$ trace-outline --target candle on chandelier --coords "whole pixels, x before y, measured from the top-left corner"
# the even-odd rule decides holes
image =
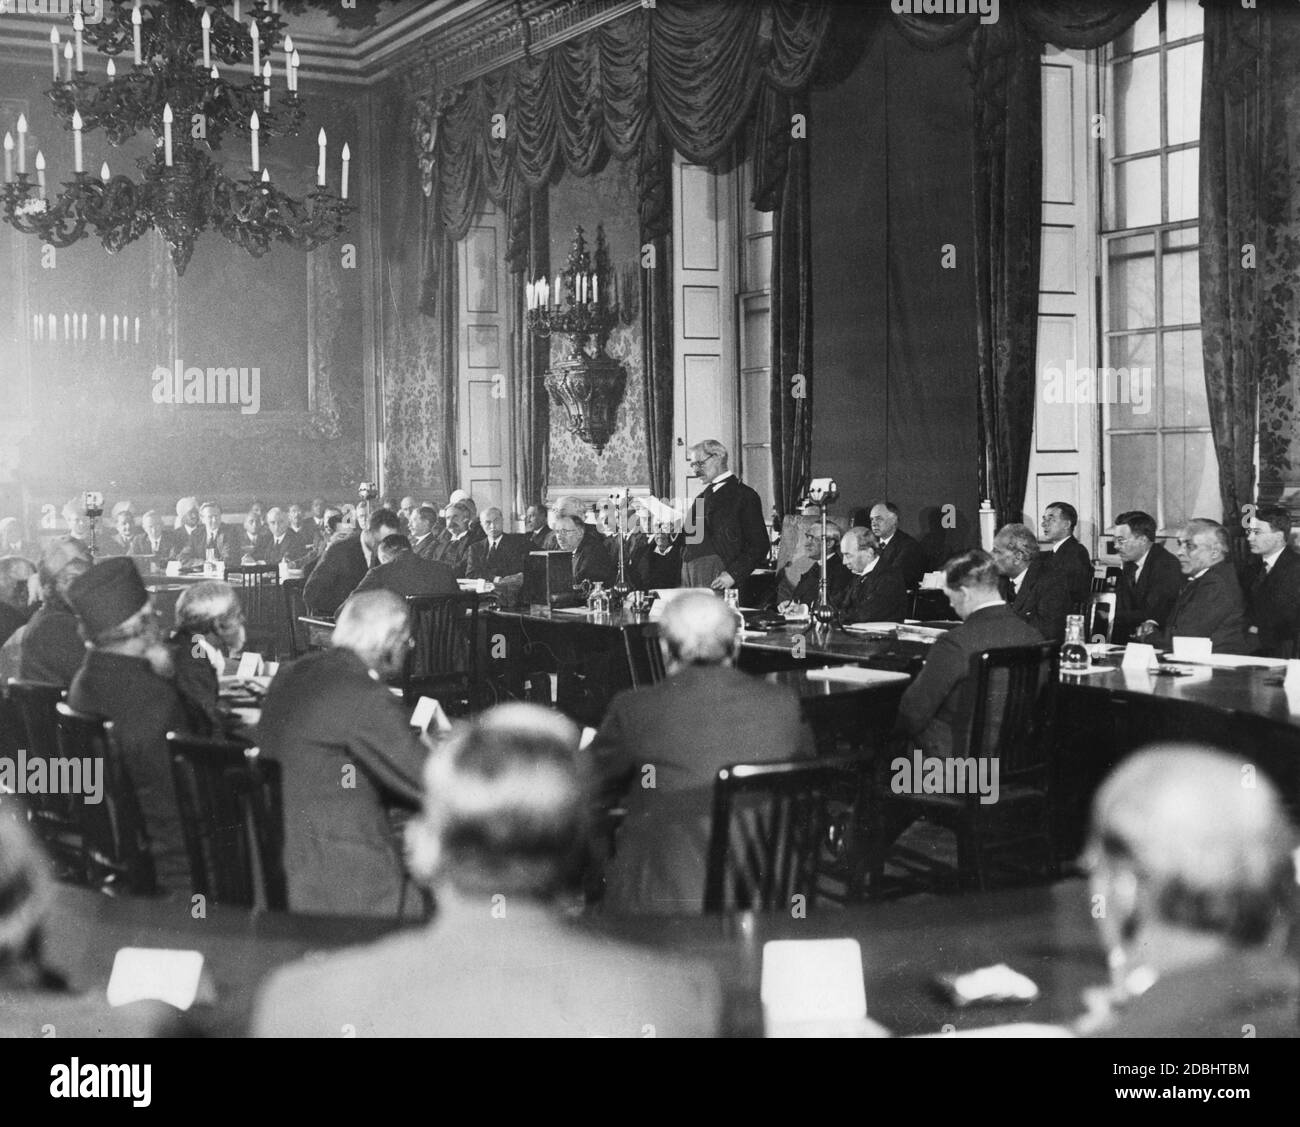
[[[211,67],[210,76],[215,82],[220,80],[220,74],[217,66],[215,64]]]
[[[103,183],[107,184],[111,177],[109,167],[105,161],[101,167],[100,176]]]
[[[173,167],[172,131],[173,113],[169,103],[165,103],[162,117],[164,136],[164,160],[166,167]]]
[[[16,124],[18,135],[18,147],[17,170],[20,176],[26,173],[26,138],[28,127],[25,115],[20,114]]]
[[[134,320],[134,343],[138,345],[140,342],[140,317],[136,316]]]
[[[293,41],[291,35],[286,34],[283,41],[282,48],[284,53],[286,74],[288,76],[292,66],[292,58],[294,51]]]
[[[84,171],[83,166],[82,131],[84,123],[78,110],[74,110],[72,120],[74,155],[74,173],[80,173]]]
[[[106,337],[106,315],[102,312],[99,317],[99,340],[104,341]]]
[[[4,162],[4,179],[5,183],[12,183],[13,177],[13,152],[14,144],[12,136],[7,130],[3,140]]]
[[[342,150],[341,196],[342,200],[346,201],[348,197],[348,183],[349,173],[350,151],[349,145],[345,143]]]
[[[45,161],[42,151],[38,150],[35,161],[39,194],[43,199],[45,195]]]
[[[562,276],[558,273],[555,277],[553,302],[557,308],[563,304]]]
[[[85,26],[84,20],[80,11],[74,14],[73,24],[75,43],[76,69],[78,73],[84,72],[83,44],[83,34]]]
[[[63,316],[63,325],[64,339],[65,341],[71,339],[69,320],[69,315],[66,311]]]
[[[300,53],[295,49],[291,57],[291,65],[289,75],[289,90],[293,92],[298,92],[298,69],[301,64]]]
[[[211,19],[209,14],[206,9],[202,14],[201,21],[202,37],[203,65],[205,69],[211,67],[210,44],[210,39]]]
[[[116,76],[116,68],[114,60],[109,59],[106,66],[106,75],[109,80],[113,80]]]
[[[53,79],[57,81],[59,77],[58,68],[58,64],[60,44],[60,37],[57,27],[52,26],[50,31],[49,40],[51,46]]]
[[[251,170],[256,173],[260,167],[259,152],[259,131],[260,125],[257,113],[253,110],[250,120]]]
[[[88,316],[84,311],[81,316],[80,338],[84,341],[84,340],[88,339],[87,327]]]
[[[326,183],[326,133],[322,126],[318,134],[317,186],[324,187]]]
[[[113,342],[116,344],[119,340],[119,316],[115,313],[113,316]]]
[[[270,180],[269,169],[263,169],[262,171],[261,182],[264,184],[269,184]]]
[[[235,22],[239,23],[241,18],[240,13],[240,0],[233,0],[233,4],[232,17]]]
[[[255,19],[250,19],[250,34],[252,45],[252,73],[255,81],[261,74],[260,48],[260,33]]]
[[[598,277],[594,272],[592,276],[591,299],[594,305],[598,303],[597,290]]]
[[[141,66],[143,61],[142,56],[141,31],[142,18],[138,4],[132,11],[131,19],[132,25],[134,62],[135,66]]]
[[[66,42],[63,49],[63,53],[65,64],[65,81],[71,82],[72,78],[73,58],[73,44],[70,42]]]
[[[263,64],[262,75],[264,83],[264,110],[269,111],[271,107],[271,98],[272,66],[269,59]]]

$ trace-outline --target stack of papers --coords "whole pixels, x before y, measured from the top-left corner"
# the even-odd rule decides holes
[[[876,684],[911,680],[910,675],[901,672],[853,666],[836,666],[825,668],[808,670],[806,675],[809,680],[832,680],[863,684]]]

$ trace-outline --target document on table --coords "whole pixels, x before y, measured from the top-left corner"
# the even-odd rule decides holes
[[[834,680],[860,684],[877,684],[900,681],[907,681],[911,679],[908,673],[855,666],[836,666],[825,668],[808,670],[806,675],[809,680]]]

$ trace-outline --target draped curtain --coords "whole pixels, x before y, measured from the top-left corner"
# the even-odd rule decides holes
[[[548,345],[526,329],[525,285],[534,270],[539,274],[550,274],[549,225],[549,189],[545,184],[534,191],[515,179],[507,216],[509,233],[506,257],[510,276],[513,369],[517,376],[512,382],[511,408],[516,423],[515,440],[510,453],[515,490],[514,508],[522,514],[530,504],[538,503],[546,494],[549,438],[549,402],[543,382],[548,358]]]

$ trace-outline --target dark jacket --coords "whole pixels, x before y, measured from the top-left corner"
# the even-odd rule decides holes
[[[919,543],[912,537],[900,529],[896,529],[895,533],[881,550],[880,561],[883,566],[897,568],[903,576],[905,586],[909,589],[919,588],[926,571],[926,560],[924,551]]]
[[[79,631],[78,620],[69,606],[56,596],[42,605],[29,622],[21,641],[20,673],[21,679],[65,686],[69,685],[86,657],[86,647]]]
[[[433,558],[451,568],[456,578],[466,578],[469,559],[469,550],[474,541],[471,529],[459,539],[445,538],[435,550]]]
[[[419,557],[425,559],[434,559],[441,542],[437,533],[432,531],[422,538],[411,538],[412,550]]]
[[[178,541],[176,536],[171,530],[161,529],[157,552],[154,550],[148,534],[142,531],[135,536],[132,542],[130,554],[135,557],[149,558],[161,566],[171,559],[176,551]]]
[[[649,545],[646,551],[638,558],[635,569],[638,585],[648,590],[676,588],[681,586],[682,562],[684,543],[684,537],[678,534],[673,539],[667,552],[661,554],[653,543]]]
[[[611,561],[603,539],[591,525],[584,525],[584,537],[573,553],[573,580],[575,587],[585,581],[602,582],[608,588],[616,581],[616,567]]]
[[[733,474],[715,487],[706,488],[694,501],[686,534],[683,560],[687,562],[710,555],[718,556],[737,586],[768,558],[770,542],[759,495]]]
[[[305,605],[313,615],[334,616],[342,604],[362,580],[369,569],[359,533],[330,545],[305,582],[303,593]]]
[[[1167,624],[1183,584],[1184,577],[1176,557],[1159,544],[1154,544],[1149,551],[1135,585],[1132,576],[1136,566],[1124,563],[1117,589],[1116,620],[1113,636],[1114,643],[1123,644],[1130,640],[1134,631],[1141,623],[1150,620],[1161,626]]]
[[[399,844],[393,840],[385,810],[386,803],[414,810],[419,803],[424,752],[399,701],[349,649],[337,648],[309,654],[279,669],[264,699],[257,737],[263,753],[281,763],[284,819],[284,855],[290,911],[318,914],[394,916],[398,909],[403,880]]]
[[[268,532],[263,558],[267,564],[279,564],[283,560],[287,560],[291,566],[297,566],[306,558],[310,551],[310,545],[302,536],[288,528],[278,544],[273,533]]]
[[[223,525],[216,534],[214,546],[217,560],[229,568],[239,566],[242,556],[241,543],[244,535],[243,530],[229,525]],[[178,553],[178,558],[186,563],[205,563],[210,542],[206,529],[201,527]]]
[[[71,684],[68,701],[73,709],[113,721],[115,739],[135,795],[148,837],[159,887],[164,891],[189,890],[192,879],[171,772],[171,763],[165,739],[167,731],[187,731],[190,721],[177,687],[171,680],[158,676],[144,659],[90,649]]]
[[[1187,579],[1179,594],[1167,625],[1148,639],[1156,646],[1171,650],[1175,636],[1210,637],[1214,653],[1245,654],[1254,653],[1257,647],[1256,639],[1246,631],[1245,601],[1231,562],[1225,559],[1207,569],[1198,579]]]
[[[260,529],[256,535],[250,538],[246,530],[241,526],[235,531],[234,539],[240,562],[247,557],[258,563],[277,562],[268,560],[271,545],[271,536],[268,530],[264,528]]]
[[[1038,629],[1016,616],[1006,604],[994,604],[975,611],[961,625],[947,632],[932,645],[920,674],[904,693],[900,703],[897,730],[913,738],[928,756],[965,755],[966,720],[964,684],[969,676],[972,657],[989,649],[1032,644],[1044,641]]]
[[[512,576],[523,572],[525,559],[532,549],[526,536],[503,532],[495,549],[491,548],[489,539],[485,538],[470,545],[468,553],[466,573],[467,578],[492,581],[503,576]]]
[[[1300,554],[1285,546],[1270,571],[1265,572],[1262,559],[1257,561],[1249,577],[1247,591],[1249,622],[1255,629],[1260,654],[1271,657],[1290,658],[1296,656],[1297,635],[1300,631]]]
[[[1037,629],[1044,639],[1063,641],[1065,634],[1065,620],[1071,609],[1070,598],[1064,582],[1049,562],[1040,557],[1028,565],[1020,586],[1019,593],[1015,593],[1010,579],[1003,580],[1003,593],[1014,614]]]
[[[401,552],[389,562],[372,568],[357,585],[353,594],[374,590],[387,590],[404,597],[409,596],[455,594],[460,591],[454,574],[446,564],[416,556],[411,550]]]
[[[1064,582],[1071,605],[1082,603],[1090,594],[1093,575],[1093,562],[1087,548],[1072,536],[1068,536],[1055,550],[1046,549],[1041,552],[1040,558],[1049,565]]]
[[[799,701],[788,689],[767,684],[731,668],[694,666],[677,672],[651,688],[621,693],[614,698],[592,745],[602,796],[610,802],[622,795],[627,814],[618,833],[614,857],[606,872],[606,904],[613,910],[653,913],[696,913],[702,909],[712,793],[718,769],[731,763],[791,760],[812,754],[812,740],[801,723]]]
[[[770,600],[770,604],[773,608],[787,601],[805,604],[810,607],[816,604],[820,596],[820,561],[802,575],[793,588],[785,571],[781,570],[775,591]],[[854,577],[837,551],[827,557],[828,585],[828,597],[832,605],[838,605],[845,591],[850,585]]]
[[[849,573],[851,581],[841,594],[837,604],[846,623],[861,622],[900,622],[907,616],[908,598],[902,575],[896,568],[886,566],[879,561],[871,571],[863,575]]]

